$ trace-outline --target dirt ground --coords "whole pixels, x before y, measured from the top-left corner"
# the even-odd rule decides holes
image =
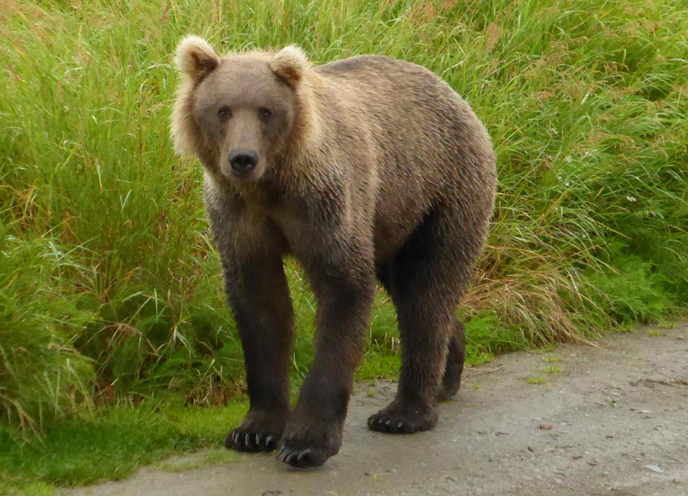
[[[520,352],[501,357],[495,362],[467,370],[461,391],[453,401],[442,405],[439,425],[431,432],[399,436],[370,432],[365,419],[393,398],[394,383],[359,384],[350,405],[342,450],[322,468],[306,471],[294,470],[266,455],[240,455],[240,461],[186,471],[174,472],[144,468],[128,480],[61,492],[65,495],[213,496],[218,495],[423,495],[448,494],[495,495],[688,495],[688,323],[672,329],[642,329],[636,334],[611,335],[595,346],[566,345],[542,354]],[[200,453],[174,461],[184,463],[199,457]],[[535,378],[544,378],[544,383],[528,384]]]

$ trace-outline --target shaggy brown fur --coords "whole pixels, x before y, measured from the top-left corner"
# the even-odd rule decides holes
[[[485,242],[496,187],[495,158],[488,134],[467,103],[437,76],[417,65],[378,56],[361,56],[314,68],[300,49],[290,46],[276,53],[258,52],[220,57],[200,38],[188,37],[178,47],[177,63],[183,77],[173,114],[172,135],[178,152],[196,154],[205,167],[205,199],[212,230],[222,258],[225,286],[243,344],[251,409],[242,423],[227,436],[226,446],[243,451],[268,451],[282,444],[278,458],[296,467],[318,466],[338,452],[354,373],[362,351],[377,278],[391,295],[397,310],[402,342],[402,362],[397,397],[387,408],[369,418],[370,429],[393,433],[409,433],[433,428],[438,418],[437,401],[454,395],[459,387],[465,352],[464,331],[454,314]],[[288,371],[294,317],[282,260],[290,253],[300,261],[318,301],[315,357],[294,410],[290,412]]]

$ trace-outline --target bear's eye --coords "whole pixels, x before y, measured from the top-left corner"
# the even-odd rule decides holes
[[[258,111],[260,118],[264,120],[268,120],[270,118],[272,114],[272,110],[268,108],[264,107],[260,107]]]
[[[218,111],[218,116],[221,122],[225,122],[226,121],[232,117],[232,113],[230,108],[225,106],[221,107]]]

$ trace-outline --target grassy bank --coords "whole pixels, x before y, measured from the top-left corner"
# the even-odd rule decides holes
[[[500,192],[489,245],[461,311],[467,319],[470,363],[481,362],[500,352],[585,337],[609,328],[629,329],[638,321],[658,320],[685,309],[688,298],[688,39],[688,14],[682,0],[585,1],[581,0],[432,2],[351,0],[332,1],[278,0],[262,2],[38,1],[4,0],[0,8],[0,248],[0,441],[16,463],[2,463],[7,489],[35,481],[77,483],[128,473],[133,467],[173,451],[197,447],[219,438],[238,415],[233,408],[243,392],[243,361],[236,330],[222,295],[218,257],[210,242],[201,200],[199,163],[175,158],[168,134],[169,115],[178,79],[170,59],[177,42],[187,32],[203,35],[220,50],[300,44],[317,64],[361,53],[383,54],[415,62],[438,73],[472,104],[493,137],[499,159]],[[147,455],[91,475],[35,461],[77,456],[91,437],[77,434],[73,451],[58,451],[59,439],[75,425],[117,431],[128,421],[134,441],[123,450]],[[392,376],[398,365],[398,339],[394,311],[385,294],[379,293],[360,377]],[[298,327],[293,364],[294,383],[302,379],[312,355],[314,300],[296,267],[288,267]],[[184,421],[153,420],[157,409],[165,415],[218,417],[193,430],[183,427]],[[136,437],[151,421],[166,435]]]

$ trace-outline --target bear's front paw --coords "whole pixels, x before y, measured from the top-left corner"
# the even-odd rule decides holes
[[[288,426],[277,459],[294,467],[307,468],[322,466],[330,457],[338,453],[341,446],[341,432],[342,426],[337,421],[331,424],[320,420],[313,423],[295,423]]]
[[[399,434],[407,434],[422,431],[431,430],[436,424],[438,420],[438,410],[437,406],[414,405],[399,405],[394,402],[385,409],[369,417],[367,424],[370,430],[381,432]]]
[[[272,451],[276,448],[284,430],[286,419],[289,413],[279,414],[269,414],[258,412],[249,412],[241,424],[230,432],[225,439],[225,446],[230,449],[245,452],[267,452]]]

